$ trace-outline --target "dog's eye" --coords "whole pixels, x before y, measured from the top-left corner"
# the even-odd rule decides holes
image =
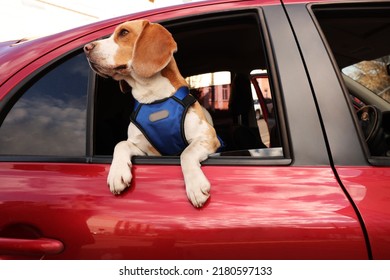
[[[129,32],[129,31],[125,29],[121,29],[119,33],[119,36],[122,37],[126,36]]]

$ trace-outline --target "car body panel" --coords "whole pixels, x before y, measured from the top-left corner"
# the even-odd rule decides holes
[[[202,168],[213,186],[211,199],[203,209],[194,209],[187,200],[180,166],[165,167],[149,165],[134,166],[135,185],[123,195],[116,197],[109,192],[105,182],[109,165],[95,164],[83,164],[1,163],[2,193],[0,228],[8,223],[32,225],[46,238],[57,239],[64,243],[64,250],[61,254],[44,256],[45,258],[130,259],[271,259],[367,259],[365,243],[359,223],[347,199],[337,183],[331,170],[326,167],[310,168],[288,167],[284,168],[274,167],[225,167],[207,166]]]
[[[335,165],[335,171],[340,180],[341,185],[351,198],[362,220],[362,226],[368,233],[367,242],[369,242],[372,249],[372,258],[377,259],[390,259],[390,252],[386,249],[389,245],[388,235],[390,231],[390,225],[387,221],[390,213],[385,201],[389,201],[390,169],[385,167],[367,166],[367,153],[361,140],[358,122],[355,118],[351,104],[348,102],[349,96],[342,84],[340,74],[333,70],[336,68],[334,60],[327,50],[326,39],[322,38],[315,25],[308,24],[309,21],[313,20],[306,5],[285,5],[301,48],[313,88],[313,93],[318,104],[332,161]],[[325,73],[325,69],[330,70]]]
[[[368,233],[374,259],[390,259],[390,254],[387,249],[390,243],[389,235],[390,227],[390,219],[389,221],[390,211],[389,205],[390,197],[390,172],[389,168],[383,167],[336,167],[341,180],[355,203],[361,214]]]

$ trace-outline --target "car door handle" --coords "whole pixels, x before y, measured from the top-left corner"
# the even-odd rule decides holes
[[[57,254],[63,251],[65,245],[60,241],[53,239],[46,238],[30,239],[8,238],[0,238],[0,254],[6,254],[29,255],[38,255]]]

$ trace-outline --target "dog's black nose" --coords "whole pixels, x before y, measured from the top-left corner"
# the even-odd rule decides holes
[[[86,44],[84,47],[84,51],[85,53],[89,53],[95,46],[95,44],[93,43],[88,43],[90,44]]]

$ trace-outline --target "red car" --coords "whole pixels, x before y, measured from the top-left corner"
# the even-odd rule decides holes
[[[104,21],[40,39],[0,43],[0,257],[6,259],[327,259],[390,259],[390,123],[389,119],[390,1],[331,1],[224,0],[200,2],[145,12]],[[160,23],[172,33],[179,47],[174,59],[201,103],[212,113],[216,129],[226,146],[223,152],[211,155],[201,166],[212,185],[211,197],[203,208],[197,210],[188,202],[178,157],[134,157],[132,187],[122,195],[114,196],[108,189],[106,180],[115,144],[126,138],[133,96],[121,93],[117,82],[99,77],[88,66],[83,50],[85,43],[110,35],[120,22],[141,18]],[[263,117],[257,120],[253,100],[259,100]]]

